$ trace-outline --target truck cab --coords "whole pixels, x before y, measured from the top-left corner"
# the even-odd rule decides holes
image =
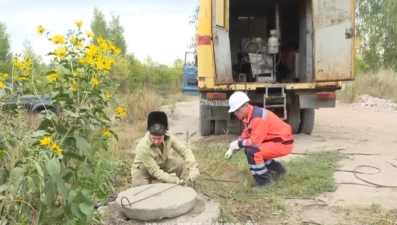
[[[265,108],[274,112],[290,125],[294,134],[299,133],[311,134],[314,127],[315,109],[336,107],[335,91],[341,89],[342,81],[354,81],[354,53],[355,15],[354,0],[200,0],[198,20],[198,40],[197,55],[198,61],[197,88],[200,95],[200,125],[201,135],[220,134],[226,132],[239,134],[244,127],[242,122],[227,112],[229,96],[236,91],[245,91],[251,99],[251,104]]]

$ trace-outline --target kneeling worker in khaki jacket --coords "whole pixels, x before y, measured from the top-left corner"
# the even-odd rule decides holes
[[[168,132],[168,120],[167,116],[164,112],[156,111],[150,113],[148,117],[147,126],[148,131],[138,144],[136,150],[136,156],[133,163],[131,171],[132,177],[132,187],[139,186],[151,183],[154,178],[162,182],[180,184],[185,184],[184,180],[180,178],[183,170],[183,160],[177,157],[170,158],[170,150],[173,149],[181,156],[182,156],[189,170],[189,180],[194,181],[200,174],[195,158],[191,150],[187,147],[179,142],[175,136]]]

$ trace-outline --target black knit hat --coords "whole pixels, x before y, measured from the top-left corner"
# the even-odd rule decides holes
[[[154,111],[150,113],[149,112],[147,123],[147,129],[150,133],[151,134],[155,136],[160,136],[165,135],[165,134],[168,129],[168,118],[166,114],[164,112],[160,111]]]

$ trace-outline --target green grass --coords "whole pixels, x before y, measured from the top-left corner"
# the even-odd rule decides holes
[[[270,189],[259,192],[254,192],[250,190],[255,182],[249,170],[246,158],[243,151],[237,153],[229,160],[224,159],[225,148],[216,146],[210,147],[203,145],[194,152],[203,174],[207,173],[215,179],[229,180],[234,182],[217,182],[206,180],[198,180],[196,183],[196,189],[217,199],[221,205],[221,218],[223,222],[241,223],[250,220],[257,222],[261,221],[273,214],[273,216],[281,216],[286,210],[284,203],[284,199],[290,197],[312,197],[321,193],[335,191],[337,187],[333,175],[333,171],[337,168],[341,155],[336,151],[329,151],[297,158],[283,164],[288,168],[289,172],[280,180],[276,180],[277,184]],[[198,179],[209,179],[204,174]]]

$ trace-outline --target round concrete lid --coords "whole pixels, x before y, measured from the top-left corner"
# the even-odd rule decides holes
[[[122,213],[129,219],[136,219],[144,221],[159,220],[165,218],[170,218],[183,215],[191,210],[195,206],[197,194],[195,190],[189,187],[184,187],[179,185],[163,183],[159,183],[155,184],[150,184],[131,188],[119,193],[116,201],[118,205],[123,206],[121,209]]]

